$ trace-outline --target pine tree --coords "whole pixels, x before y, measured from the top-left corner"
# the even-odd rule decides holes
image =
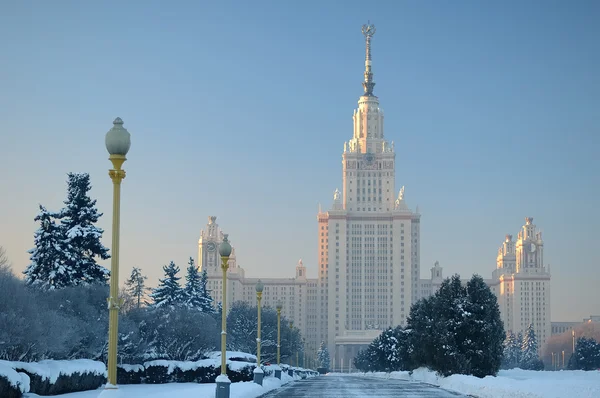
[[[163,266],[163,270],[165,274],[165,278],[159,280],[159,284],[152,292],[150,296],[153,301],[153,306],[156,308],[166,307],[168,306],[173,307],[181,305],[184,301],[184,294],[179,282],[181,278],[177,275],[180,271],[179,266],[178,268],[172,260],[168,266]]]
[[[521,347],[519,343],[516,335],[511,331],[509,331],[504,342],[504,349],[503,368],[508,369],[512,369],[519,366],[521,358]]]
[[[526,329],[521,348],[522,354],[520,365],[521,369],[534,370],[543,370],[543,362],[539,359],[538,352],[538,348],[537,339],[532,324],[530,324],[527,329]]]
[[[214,302],[212,297],[210,294],[210,290],[208,290],[208,276],[205,268],[200,275],[201,296],[202,300],[202,311],[211,314],[215,314],[217,311],[214,306]]]
[[[96,200],[92,200],[87,194],[91,188],[89,174],[85,173],[68,173],[68,189],[67,198],[64,203],[66,207],[59,212],[57,217],[61,219],[61,227],[65,259],[65,266],[71,276],[70,285],[101,283],[106,283],[110,274],[107,269],[97,264],[96,257],[103,259],[110,258],[107,248],[103,246],[100,240],[104,231],[94,225],[102,215],[96,208]]]
[[[587,371],[600,368],[600,344],[591,338],[582,337],[577,339],[575,350],[569,361],[569,369],[576,370],[582,370]]]
[[[40,222],[40,227],[35,233],[34,237],[35,247],[27,252],[31,254],[31,262],[24,272],[26,284],[35,287],[48,290],[59,289],[71,285],[74,277],[74,270],[65,266],[65,255],[63,251],[63,242],[60,228],[53,219],[57,214],[48,211],[44,206],[40,205],[40,211],[34,220]]]
[[[327,348],[325,344],[325,342],[322,342],[318,351],[317,352],[317,359],[319,364],[321,368],[329,369],[330,363],[330,356]]]
[[[484,377],[488,375],[496,375],[501,366],[503,354],[503,342],[505,333],[497,298],[480,275],[474,275],[466,284],[467,297],[462,327],[463,333],[467,336],[461,343],[461,351],[469,361],[468,368],[468,373],[478,377]]]
[[[381,333],[367,348],[355,362],[356,367],[368,371],[380,371],[387,372],[405,370],[410,370],[409,345],[409,332],[405,330],[400,326],[393,328],[389,328]]]
[[[146,276],[142,275],[140,268],[134,267],[129,278],[125,282],[126,287],[126,291],[131,297],[135,298],[137,304],[136,308],[140,308],[144,296],[149,289],[145,286]]]
[[[193,258],[190,257],[188,264],[186,277],[186,282],[183,293],[186,306],[191,309],[203,310],[203,302],[201,280],[198,271],[197,267],[195,266]]]
[[[408,335],[406,346],[411,367],[428,367],[444,376],[455,374],[471,374],[480,377],[497,374],[502,358],[502,344],[504,337],[504,331],[496,298],[480,276],[475,275],[464,287],[458,274],[443,281],[438,291],[431,297],[420,300],[412,305],[408,319],[406,331]]]

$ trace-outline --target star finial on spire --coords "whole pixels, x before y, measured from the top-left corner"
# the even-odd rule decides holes
[[[362,32],[366,39],[366,54],[365,67],[363,87],[365,96],[373,96],[373,89],[375,85],[373,81],[373,74],[371,70],[371,39],[375,32],[376,31],[375,26],[368,21],[368,23],[362,26]]]

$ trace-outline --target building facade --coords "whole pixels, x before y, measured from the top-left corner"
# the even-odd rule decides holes
[[[342,190],[335,189],[332,203],[327,211],[317,213],[318,263],[316,278],[308,278],[302,260],[297,263],[294,278],[264,278],[263,305],[273,307],[279,302],[283,305],[282,314],[294,323],[305,338],[305,351],[314,355],[322,342],[326,342],[334,369],[348,369],[358,350],[367,346],[388,326],[404,325],[413,302],[436,293],[443,281],[443,269],[436,260],[427,279],[420,279],[420,212],[409,208],[405,200],[405,187],[401,188],[396,197],[395,180],[396,152],[394,142],[388,142],[384,134],[384,113],[373,91],[375,85],[372,72],[371,41],[376,28],[365,24],[366,52],[363,91],[353,115],[353,133],[351,139],[344,143],[342,155]],[[486,282],[497,296],[505,329],[518,333],[533,325],[541,347],[551,334],[550,309],[550,268],[543,265],[543,241],[531,218],[527,218],[515,242],[509,234],[498,251],[496,269]],[[222,302],[222,275],[218,247],[223,240],[224,234],[216,223],[216,217],[211,216],[198,241],[198,263],[201,270],[207,269],[209,288],[215,302]],[[229,260],[227,310],[235,300],[257,305],[255,287],[259,278],[246,278],[244,269],[237,264],[235,246],[232,242],[233,250]]]
[[[545,266],[543,262],[544,243],[542,238],[542,234],[533,223],[533,218],[527,217],[518,235],[517,240],[513,241],[512,235],[506,235],[505,239],[498,251],[496,269],[493,273],[491,287],[497,297],[505,330],[516,333],[525,331],[530,324],[532,324],[541,347],[551,335],[550,286],[550,273],[549,266]]]
[[[319,338],[327,342],[334,368],[346,368],[359,349],[365,347],[385,328],[405,323],[412,303],[418,299],[420,284],[420,214],[407,208],[404,186],[395,197],[395,145],[386,140],[384,133],[384,113],[373,91],[374,86],[372,69],[371,42],[375,26],[365,25],[362,30],[366,38],[366,52],[363,91],[353,115],[353,134],[351,139],[344,143],[342,158],[342,191],[335,189],[332,207],[326,212],[319,212],[317,216],[318,227],[319,297],[318,308],[322,310],[317,324]]]
[[[317,290],[317,280],[307,279],[306,268],[300,259],[296,266],[294,278],[260,278],[264,285],[262,299],[262,306],[275,308],[278,303],[282,303],[282,316],[293,322],[294,327],[300,329],[302,336],[309,336],[315,333],[316,329],[315,315],[316,311],[315,300],[309,300],[309,296],[315,298]],[[207,286],[215,303],[222,303],[223,299],[221,259],[218,252],[218,248],[224,237],[224,233],[216,222],[217,216],[210,216],[205,229],[201,231],[198,243],[198,265],[201,271],[206,270],[208,278]],[[236,255],[234,242],[230,241],[232,248],[227,275],[227,311],[231,308],[232,303],[236,301],[243,301],[255,306],[257,302],[256,292],[255,288],[259,278],[246,278],[244,269],[238,265]],[[307,349],[318,349],[307,342]]]

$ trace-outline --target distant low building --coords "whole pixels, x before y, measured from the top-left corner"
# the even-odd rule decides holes
[[[582,322],[565,322],[563,321],[551,322],[551,335],[558,335],[567,332],[576,328],[576,327],[586,323],[600,323],[600,315],[592,315],[588,318],[584,318]]]
[[[306,269],[301,259],[296,266],[295,276],[288,278],[260,278],[264,285],[262,299],[262,306],[275,308],[279,301],[282,305],[282,316],[293,322],[294,328],[298,328],[303,336],[314,334],[316,330],[316,307],[317,279],[307,279]],[[201,271],[206,269],[208,278],[207,286],[215,303],[223,302],[221,260],[217,250],[223,240],[224,234],[216,222],[217,216],[210,216],[205,229],[201,231],[200,238],[198,242],[198,265]],[[227,311],[231,308],[233,302],[242,301],[255,306],[257,302],[256,292],[255,288],[259,278],[249,278],[245,276],[245,270],[237,264],[237,260],[234,243],[232,241],[232,253],[229,259],[229,266],[227,274]],[[317,349],[316,341],[306,347],[315,353]]]
[[[557,335],[559,335],[574,329],[577,326],[581,324],[581,322],[551,322],[551,334],[552,336]]]

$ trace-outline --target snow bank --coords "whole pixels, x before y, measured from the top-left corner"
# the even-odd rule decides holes
[[[89,391],[77,393],[69,394],[68,398],[163,398],[167,397],[188,398],[214,398],[216,386],[214,383],[209,384],[187,383],[179,383],[175,384],[133,385],[119,385],[118,390]],[[282,381],[273,377],[265,377],[261,386],[252,382],[244,382],[232,383],[230,387],[230,398],[256,398],[289,382],[293,379],[287,375],[286,379],[282,374]]]
[[[82,374],[89,373],[94,375],[107,377],[106,367],[104,363],[87,359],[79,359],[75,360],[44,360],[37,362],[12,362],[15,368],[20,369],[32,374],[39,375],[44,380],[49,380],[50,384],[54,384],[60,375],[70,376],[76,373]]]
[[[234,358],[239,358],[247,362],[252,362],[257,363],[257,358],[255,355],[243,352],[235,351],[226,351],[226,357],[228,360]],[[210,359],[219,359],[220,361],[221,355],[221,351],[214,351],[205,355]]]
[[[14,368],[14,364],[11,362],[0,360],[0,376],[1,376],[7,379],[11,386],[17,388],[23,393],[29,392],[30,380],[27,374],[18,372]]]
[[[562,398],[570,396],[580,398],[595,398],[600,397],[600,371],[532,371],[517,369],[499,371],[498,377],[490,376],[483,378],[465,375],[454,375],[444,378],[427,369],[421,368],[414,370],[411,376],[408,372],[376,373],[358,374],[369,377],[392,378],[431,384],[449,390],[482,398]],[[348,375],[358,375],[353,373]]]
[[[143,372],[145,369],[143,365],[135,364],[121,364],[117,366],[127,372]]]
[[[219,368],[221,364],[220,356],[218,359],[206,359],[195,361],[183,361],[157,360],[149,361],[144,363],[144,367],[146,368],[154,366],[160,366],[168,368],[167,374],[171,374],[177,369],[184,371],[194,371],[200,368]],[[251,362],[232,361],[228,360],[226,362],[228,368],[234,371],[238,371],[244,368],[255,365]]]

